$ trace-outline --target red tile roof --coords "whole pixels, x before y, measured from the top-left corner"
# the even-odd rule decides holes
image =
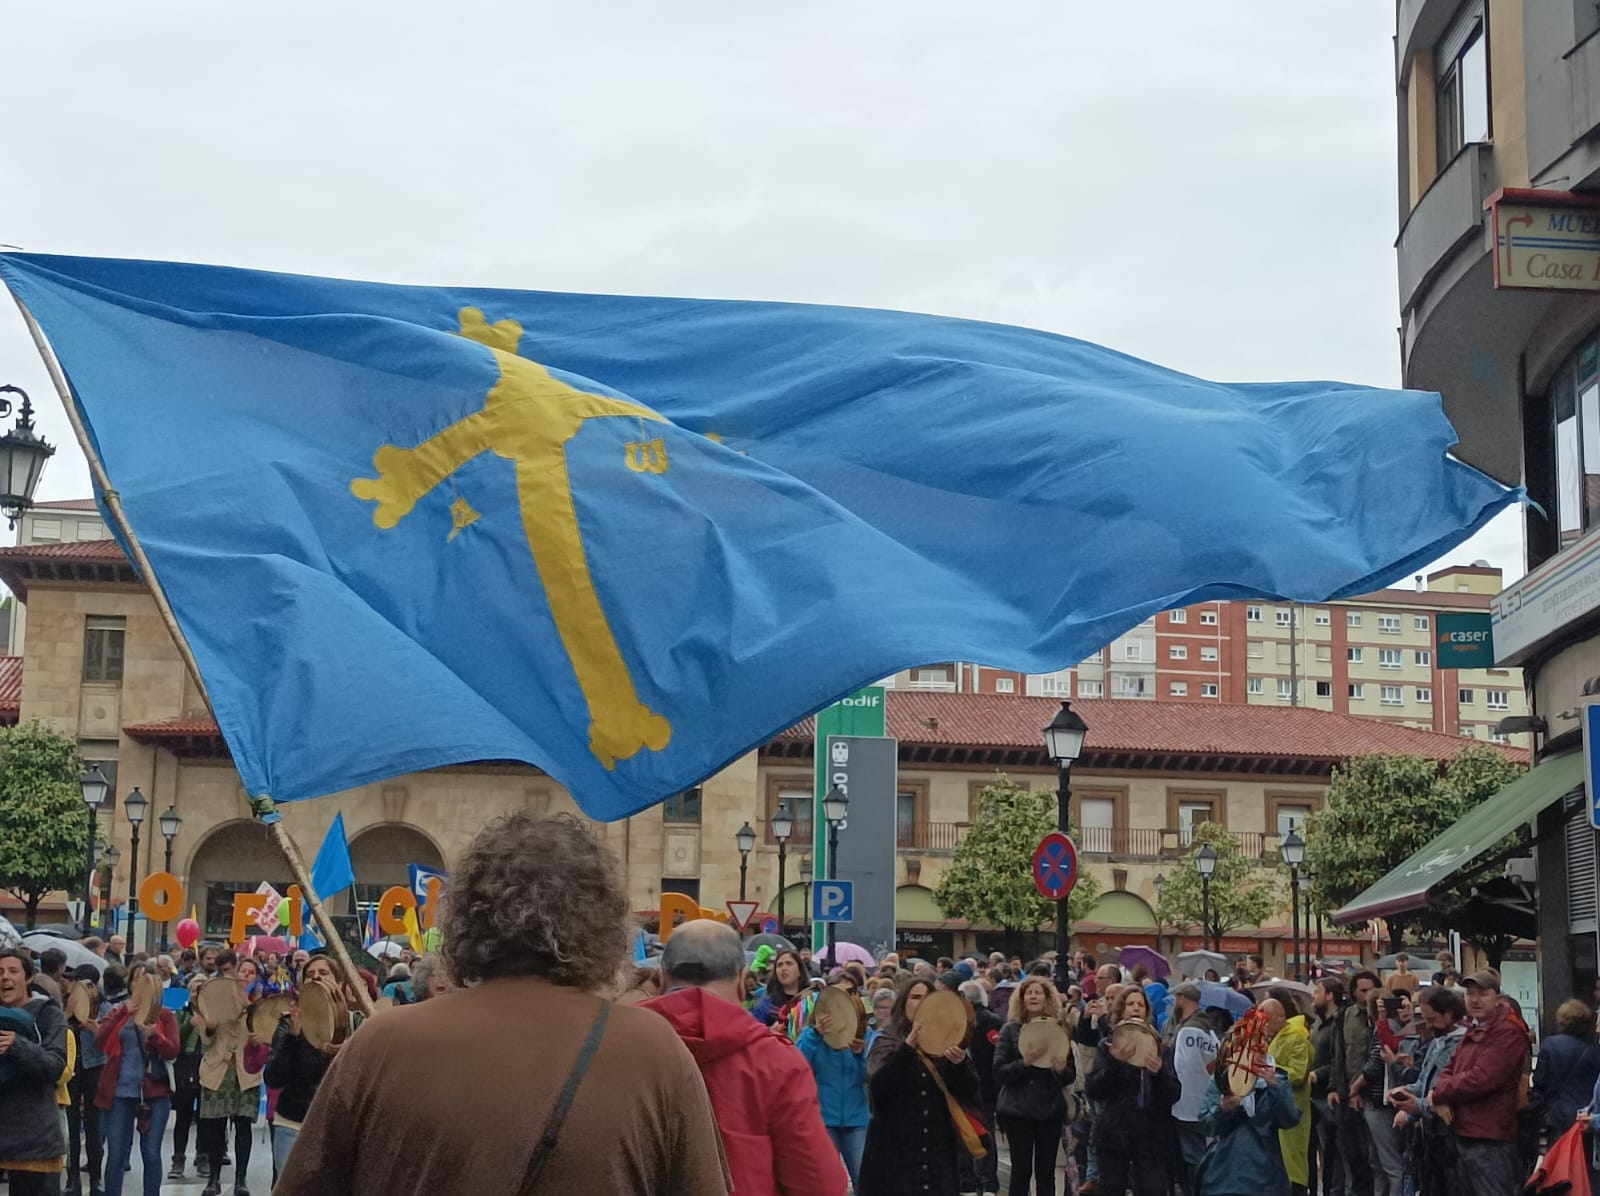
[[[138,724],[125,725],[122,729],[125,733],[135,738],[160,738],[182,736],[220,736],[220,730],[214,720],[207,716],[184,716],[171,719]]]
[[[1452,758],[1464,743],[1460,737],[1311,708],[1112,699],[1078,700],[1072,705],[1089,726],[1083,764],[1122,753],[1289,758],[1332,762],[1367,753],[1410,753],[1442,761]],[[1043,763],[1041,731],[1061,705],[1054,697],[887,691],[887,734],[907,745],[1037,751]],[[814,719],[809,718],[774,737],[774,745],[814,739]],[[1509,756],[1524,762],[1528,754],[1521,749],[1504,748]]]
[[[113,539],[94,540],[8,546],[0,548],[0,560],[52,559],[57,560],[113,561],[126,562],[127,558],[117,541]]]
[[[84,510],[91,511],[99,509],[95,499],[91,497],[59,500],[36,500],[32,509],[65,510]]]
[[[0,723],[16,723],[20,711],[22,684],[22,656],[0,656]]]

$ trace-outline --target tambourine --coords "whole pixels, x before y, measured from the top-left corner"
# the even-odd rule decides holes
[[[967,999],[952,991],[945,990],[931,993],[920,1002],[913,1018],[913,1025],[918,1028],[918,1048],[925,1054],[936,1057],[951,1049],[964,1047],[975,1019],[975,1009]]]
[[[299,1006],[302,1034],[306,1041],[315,1048],[320,1049],[332,1043],[342,1042],[348,1035],[350,1021],[348,1008],[342,994],[331,985],[321,982],[313,982],[303,986],[299,994]]]
[[[1124,1058],[1133,1067],[1144,1068],[1161,1057],[1161,1045],[1159,1035],[1148,1023],[1135,1019],[1124,1019],[1112,1030],[1111,1041],[1120,1051],[1126,1051],[1131,1047],[1133,1052]]]
[[[1057,1070],[1064,1068],[1071,1051],[1070,1037],[1060,1023],[1051,1017],[1033,1018],[1022,1025],[1018,1040],[1019,1051],[1024,1055],[1035,1049],[1043,1050],[1043,1055],[1030,1066],[1042,1069]]]
[[[252,1041],[270,1046],[283,1016],[290,1011],[292,999],[288,994],[276,994],[264,998],[250,1008],[247,1017],[247,1028]]]
[[[1224,1086],[1235,1096],[1245,1096],[1254,1089],[1257,1080],[1271,1073],[1267,1062],[1269,1041],[1266,1032],[1266,1016],[1259,1006],[1252,1009],[1237,1021],[1223,1040],[1216,1061],[1217,1074],[1221,1077],[1219,1087]]]
[[[820,1015],[827,1014],[830,1020],[828,1031],[819,1031],[828,1047],[838,1049],[849,1047],[852,1042],[866,1037],[866,1012],[864,1004],[856,994],[837,985],[830,985],[820,992],[810,1014],[810,1024],[816,1026]]]
[[[224,1026],[240,1018],[246,1007],[237,981],[229,977],[217,976],[204,981],[195,992],[193,998],[194,1006],[202,1016],[215,1027]]]
[[[64,1005],[67,1016],[80,1025],[91,1020],[93,1009],[93,998],[88,986],[78,981],[69,981],[64,996]]]
[[[141,971],[133,979],[130,989],[129,1003],[132,1019],[136,1024],[151,1025],[157,1022],[162,1006],[161,991],[162,987],[160,981],[150,973]]]

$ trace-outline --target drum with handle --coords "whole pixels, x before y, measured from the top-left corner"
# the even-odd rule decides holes
[[[1071,1040],[1064,1028],[1054,1018],[1040,1017],[1024,1023],[1019,1031],[1018,1048],[1024,1057],[1036,1048],[1044,1052],[1031,1066],[1043,1069],[1059,1070],[1064,1068],[1071,1051]]]
[[[129,1003],[132,1011],[130,1016],[137,1024],[152,1025],[157,1022],[163,1005],[161,997],[162,987],[160,981],[148,972],[141,971],[133,979],[130,989]]]
[[[308,1044],[318,1049],[343,1041],[349,1033],[350,1023],[349,1011],[343,995],[331,985],[319,981],[303,985],[299,995],[299,1006],[302,1034]]]
[[[913,1024],[918,1030],[918,1048],[925,1054],[936,1057],[945,1054],[949,1049],[964,1047],[975,1019],[975,1009],[967,999],[954,992],[946,990],[930,994],[921,1001],[913,1018]]]
[[[231,978],[219,976],[205,980],[194,993],[193,1000],[196,1010],[214,1027],[219,1028],[237,1020],[243,1015],[245,1008],[244,1000],[237,981]]]
[[[835,1049],[847,1048],[855,1040],[865,1038],[866,1007],[855,993],[837,985],[830,985],[820,992],[811,1012],[810,1023],[816,1027],[820,1017],[825,1014],[830,1021],[827,1031],[818,1029],[826,1044]]]
[[[1117,1024],[1112,1033],[1111,1042],[1124,1057],[1124,1061],[1135,1067],[1144,1068],[1161,1057],[1161,1045],[1159,1035],[1148,1023],[1135,1019],[1125,1019]]]

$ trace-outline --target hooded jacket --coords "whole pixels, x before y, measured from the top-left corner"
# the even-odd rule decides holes
[[[1453,1116],[1452,1128],[1457,1137],[1515,1142],[1520,1076],[1529,1048],[1526,1033],[1503,1004],[1488,1017],[1470,1027],[1433,1087],[1434,1106],[1450,1106]]]
[[[700,988],[690,987],[674,991],[640,1004],[665,1018],[693,1056],[704,1080],[721,1133],[735,1189],[741,1196],[846,1196],[848,1178],[841,1158],[824,1128],[816,1084],[807,1061],[796,1048],[756,1021],[741,1007]]]
[[[1269,1045],[1268,1050],[1287,1085],[1292,1100],[1299,1114],[1297,1124],[1279,1129],[1279,1141],[1289,1181],[1292,1185],[1305,1186],[1309,1183],[1309,1152],[1312,1128],[1310,1078],[1313,1062],[1312,1042],[1303,1014],[1289,1018]]]

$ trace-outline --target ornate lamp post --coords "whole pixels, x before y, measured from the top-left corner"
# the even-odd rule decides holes
[[[1297,980],[1305,980],[1300,938],[1299,869],[1305,857],[1305,842],[1292,826],[1281,845],[1281,854],[1284,861],[1290,867],[1291,879],[1292,940],[1295,964],[1292,974]]]
[[[803,935],[805,942],[809,944],[812,940],[811,934],[812,928],[810,915],[811,903],[811,885],[813,878],[813,864],[812,857],[808,855],[802,857],[800,869],[803,887]]]
[[[1210,917],[1209,884],[1216,868],[1218,856],[1210,845],[1203,843],[1194,858],[1195,867],[1202,880],[1202,934],[1204,946],[1211,950],[1217,950],[1217,945],[1212,941]]]
[[[121,858],[121,852],[113,845],[108,845],[102,854],[100,863],[101,871],[100,903],[101,905],[100,932],[103,937],[109,938],[113,924],[111,918],[111,894],[114,871]]]
[[[33,505],[33,497],[45,465],[56,450],[35,433],[30,399],[24,390],[13,385],[0,386],[0,395],[15,394],[20,396],[20,409],[15,427],[0,438],[0,512],[6,516],[10,527],[14,529],[18,518]],[[10,415],[13,402],[0,397],[0,416]]]
[[[837,785],[833,785],[823,799],[823,807],[828,826],[828,868],[830,880],[837,879],[837,853],[839,828],[848,815],[848,798],[844,790]],[[826,971],[831,972],[836,965],[836,922],[829,922],[826,931]]]
[[[1164,874],[1158,872],[1153,881],[1156,896],[1157,938],[1157,952],[1162,952],[1163,926],[1160,915],[1162,896],[1165,880]]]
[[[785,911],[785,878],[787,843],[793,832],[793,822],[787,801],[780,801],[775,814],[771,821],[771,829],[778,846],[778,931],[780,935],[786,934]]]
[[[1043,732],[1047,756],[1058,765],[1058,830],[1064,835],[1070,834],[1070,769],[1081,753],[1088,728],[1082,717],[1072,710],[1070,701],[1063,699],[1060,709]],[[1055,983],[1060,992],[1065,993],[1070,980],[1070,934],[1068,897],[1064,895],[1057,902],[1054,949],[1056,954]]]
[[[756,834],[747,820],[736,834],[736,841],[741,858],[740,871],[739,900],[743,902],[746,898],[746,890],[748,858],[755,845]]]
[[[168,809],[159,817],[159,826],[165,841],[164,869],[170,876],[172,868],[173,844],[183,822],[174,805],[169,805]],[[160,950],[164,953],[168,950],[168,921],[163,921],[162,925]]]
[[[137,889],[138,884],[140,828],[148,810],[148,801],[137,786],[124,800],[124,807],[131,829],[131,847],[128,912],[128,945],[130,952],[136,949],[135,936],[135,922],[138,910]]]
[[[88,814],[88,835],[86,880],[82,924],[83,934],[88,935],[92,929],[91,909],[94,887],[98,812],[109,790],[109,781],[96,765],[87,771],[80,778],[81,789]]]

